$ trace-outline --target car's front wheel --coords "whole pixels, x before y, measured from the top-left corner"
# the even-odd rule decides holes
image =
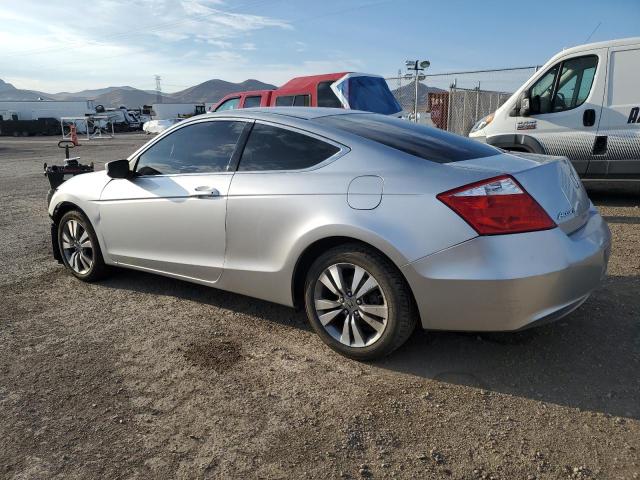
[[[309,269],[305,285],[305,306],[310,323],[319,336],[333,349],[346,356],[359,360],[372,360],[387,355],[404,343],[415,329],[416,317],[414,305],[408,285],[400,272],[389,260],[377,252],[359,244],[348,244],[331,249],[320,256]]]
[[[58,243],[63,262],[73,275],[84,281],[90,282],[103,278],[107,273],[107,267],[104,263],[96,235],[89,221],[81,212],[73,210],[66,213],[61,219],[58,225]]]

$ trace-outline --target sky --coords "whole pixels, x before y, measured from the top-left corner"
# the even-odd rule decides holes
[[[295,76],[349,70],[394,76],[409,58],[427,59],[431,62],[430,73],[536,65],[540,65],[561,49],[591,41],[640,36],[640,0],[582,0],[519,2],[504,0],[460,1],[386,0],[92,0],[87,2],[35,0],[0,0],[0,78],[20,88],[53,93],[111,86],[127,85],[146,90],[155,88],[154,74],[161,75],[163,92],[177,91],[213,78],[236,82],[252,78],[279,85]]]

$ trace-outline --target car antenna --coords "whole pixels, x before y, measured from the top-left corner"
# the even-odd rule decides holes
[[[593,35],[598,29],[601,25],[602,23],[600,20],[598,23],[591,33],[589,34],[584,43],[587,43]]]

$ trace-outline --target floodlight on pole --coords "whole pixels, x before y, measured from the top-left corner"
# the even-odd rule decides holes
[[[424,80],[426,77],[419,72],[426,70],[430,65],[430,61],[426,60],[406,60],[405,65],[406,63],[407,70],[415,72],[412,74],[407,74],[408,77],[413,76],[415,84],[414,111],[414,120],[417,124],[418,120],[418,95],[419,91],[418,86],[420,80]]]

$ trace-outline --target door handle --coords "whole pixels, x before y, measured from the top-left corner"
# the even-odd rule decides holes
[[[583,125],[589,127],[594,125],[595,123],[596,117],[596,113],[594,109],[586,109],[583,114]]]
[[[220,192],[215,188],[207,186],[200,186],[195,188],[195,192],[190,196],[200,198],[215,197],[220,196]]]

